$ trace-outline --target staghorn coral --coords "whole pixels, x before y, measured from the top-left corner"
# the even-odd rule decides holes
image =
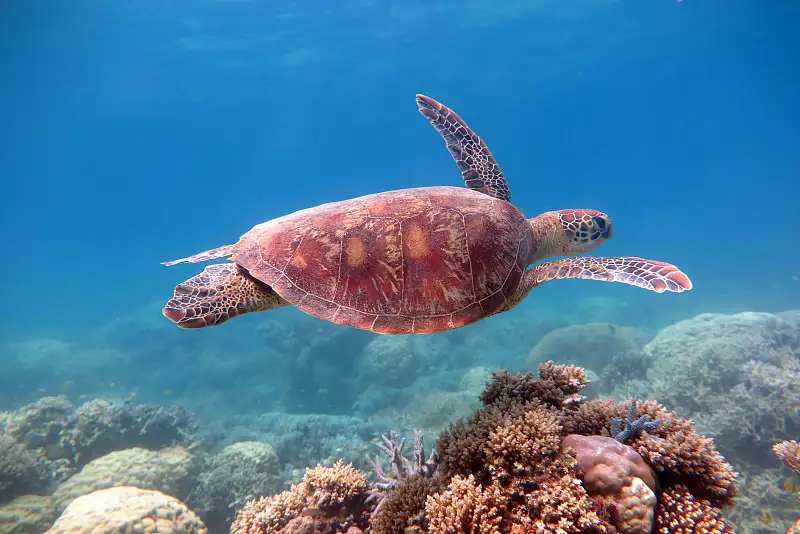
[[[628,414],[623,421],[621,418],[613,418],[611,422],[611,430],[610,428],[611,437],[624,444],[638,437],[643,433],[652,432],[656,430],[661,421],[657,419],[654,421],[649,421],[649,415],[645,414],[636,419],[636,399],[632,399]]]
[[[496,486],[484,488],[477,484],[472,474],[466,478],[457,475],[451,479],[446,489],[440,493],[430,495],[426,498],[425,509],[428,519],[428,531],[433,534],[501,534],[502,514],[501,510],[505,505],[501,490]]]
[[[87,534],[130,533],[145,532],[155,534],[207,534],[207,529],[200,519],[179,500],[171,496],[155,491],[128,486],[123,486],[95,491],[75,499],[67,508],[46,534]]]
[[[684,485],[676,485],[665,489],[662,493],[656,516],[655,534],[733,534],[734,530],[724,519],[720,510],[709,501],[693,496]]]
[[[379,515],[384,504],[389,490],[395,489],[400,484],[414,478],[430,478],[436,474],[436,467],[437,453],[434,447],[426,461],[423,433],[415,428],[414,432],[413,463],[404,456],[405,438],[400,438],[399,434],[395,432],[380,436],[383,441],[377,443],[378,448],[388,457],[393,472],[390,476],[383,469],[382,463],[377,455],[374,459],[367,456],[367,461],[372,468],[378,481],[370,491],[367,502],[375,501],[376,505],[372,515],[373,519]],[[423,485],[417,483],[406,488],[406,492],[413,487],[423,487]]]
[[[795,473],[800,474],[800,443],[794,440],[786,440],[771,446],[774,453],[784,464],[788,468]]]
[[[287,490],[270,497],[264,497],[248,502],[239,513],[231,528],[231,534],[267,534],[295,532],[313,532],[322,526],[332,532],[346,532],[348,528],[363,525],[366,521],[361,512],[363,503],[366,498],[367,483],[366,478],[358,469],[340,460],[331,467],[319,465],[314,468],[307,468],[303,481]]]

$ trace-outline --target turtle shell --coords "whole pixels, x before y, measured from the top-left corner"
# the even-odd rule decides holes
[[[524,215],[510,203],[465,188],[447,187],[429,187],[379,193],[302,210],[256,226],[242,237],[234,248],[233,259],[253,276],[269,285],[282,297],[307,314],[330,321],[380,333],[432,333],[464,326],[499,311],[518,287],[530,254],[531,238]]]

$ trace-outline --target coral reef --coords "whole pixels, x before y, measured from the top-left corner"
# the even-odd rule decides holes
[[[360,418],[338,415],[312,414],[290,414],[279,412],[271,412],[254,416],[248,415],[230,416],[210,427],[215,438],[223,444],[228,444],[239,441],[258,441],[271,444],[283,464],[300,466],[313,465],[324,459],[331,459],[326,464],[332,464],[337,458],[343,458],[357,465],[363,464],[364,456],[371,448],[371,442],[380,426],[368,424]],[[301,469],[295,483],[304,475]]]
[[[185,496],[193,479],[198,473],[199,467],[197,458],[183,447],[175,446],[156,451],[139,448],[133,448],[113,452],[92,461],[58,487],[52,496],[58,510],[62,511],[72,501],[80,496],[102,489],[120,486],[131,486],[163,492],[181,498]]]
[[[0,429],[0,501],[5,500],[10,496],[18,495],[26,491],[34,491],[39,490],[46,486],[49,477],[49,473],[42,464],[37,462],[37,457],[29,452],[21,443]]]
[[[272,494],[277,490],[280,484],[279,472],[280,464],[277,454],[271,445],[255,441],[247,441],[230,444],[217,454],[207,459],[201,473],[197,478],[197,483],[185,501],[197,513],[202,517],[207,527],[213,532],[226,530],[233,520],[237,509],[242,507],[247,501]]]
[[[647,534],[654,530],[659,533],[727,533],[733,531],[722,515],[722,508],[734,502],[736,474],[714,447],[713,441],[695,433],[689,421],[680,419],[655,402],[588,401],[580,394],[587,381],[582,368],[545,362],[539,368],[539,376],[495,373],[480,397],[482,405],[470,418],[454,423],[439,436],[434,452],[426,459],[420,433],[416,433],[412,461],[403,456],[404,440],[397,435],[386,435],[378,446],[391,463],[393,472],[386,473],[378,460],[370,460],[378,480],[369,487],[364,476],[352,466],[316,467],[318,477],[337,480],[334,490],[322,491],[309,470],[302,482],[284,493],[249,502],[239,514],[232,530],[234,534],[271,534],[295,532],[311,532],[436,533],[591,534],[598,533]],[[635,429],[622,440],[611,438],[612,430],[620,431],[618,419],[627,417]],[[651,419],[659,424],[643,428]]]
[[[794,440],[785,440],[772,446],[773,453],[784,463],[784,465],[795,473],[800,474],[800,443]]]
[[[206,534],[207,530],[202,521],[178,499],[160,492],[128,486],[122,486],[95,491],[79,497],[73,501],[45,534],[81,534],[137,532],[144,532],[156,534]]]
[[[544,335],[529,352],[525,360],[527,368],[534,368],[539,364],[546,361],[553,361],[559,364],[566,356],[572,362],[588,369],[603,370],[611,363],[621,359],[627,364],[629,360],[628,355],[634,354],[639,359],[642,347],[650,340],[651,336],[634,327],[617,325],[610,323],[586,323],[571,325],[556,329]],[[624,374],[629,375],[631,371],[630,365],[625,365]]]
[[[352,527],[359,529],[366,525],[366,519],[360,507],[363,503],[368,486],[365,475],[351,465],[340,461],[330,467],[318,465],[315,469],[308,468],[302,482],[281,493],[251,501],[240,511],[231,528],[231,534],[271,534],[279,532],[315,532],[315,527],[323,532],[346,532]]]
[[[710,502],[692,495],[684,485],[673,485],[662,492],[656,520],[656,534],[733,534],[734,530],[724,519],[720,510]]]
[[[681,415],[693,419],[703,432],[716,438],[720,448],[727,456],[765,467],[770,466],[773,460],[761,444],[765,441],[778,441],[792,438],[800,433],[800,381],[795,377],[800,376],[800,329],[784,315],[746,312],[733,315],[703,314],[664,328],[642,351],[646,369],[647,384],[641,385],[655,398]],[[614,397],[618,398],[620,391],[614,391]]]
[[[0,423],[0,447],[10,439],[21,445],[41,471],[47,474],[48,482],[59,482],[90,461],[114,450],[136,446],[150,448],[157,448],[177,444],[193,447],[198,445],[197,424],[193,415],[180,406],[166,407],[129,402],[113,402],[102,399],[95,399],[76,407],[64,396],[43,398],[6,415]],[[17,446],[15,455],[23,454]],[[22,460],[17,460],[17,465],[21,465]]]
[[[0,533],[7,534],[39,534],[50,528],[58,516],[53,500],[49,496],[29,495],[22,495],[0,506]]]

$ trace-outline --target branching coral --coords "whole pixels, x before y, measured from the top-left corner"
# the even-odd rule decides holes
[[[484,392],[480,395],[480,399],[484,406],[489,406],[512,400],[518,403],[522,403],[534,401],[559,409],[581,402],[584,398],[578,394],[588,382],[582,368],[571,365],[555,365],[551,360],[539,365],[539,376],[537,380],[530,372],[524,375],[512,375],[506,371],[494,373]]]
[[[521,413],[519,418],[505,420],[493,428],[489,434],[484,450],[489,471],[494,480],[504,483],[516,476],[529,476],[537,474],[548,467],[548,463],[542,463],[542,459],[548,459],[557,454],[561,446],[561,427],[555,415],[540,406],[533,406]]]
[[[466,478],[456,475],[450,482],[446,489],[440,493],[427,497],[425,508],[429,521],[429,533],[434,534],[500,534],[502,521],[501,509],[504,505],[504,498],[500,489],[496,485],[484,488],[477,484],[472,474]]]
[[[794,440],[786,440],[772,445],[772,449],[775,454],[784,464],[787,468],[800,475],[800,443]]]
[[[637,419],[636,416],[636,399],[632,399],[629,411],[624,421],[620,418],[613,418],[611,422],[611,437],[624,444],[638,437],[643,433],[652,432],[657,429],[661,421],[657,419],[654,421],[650,421],[650,416],[646,414]]]
[[[661,500],[656,519],[656,534],[733,534],[734,530],[724,519],[720,510],[709,501],[693,496],[684,485],[675,485],[663,491],[661,495]]]
[[[366,497],[367,483],[365,475],[350,464],[346,464],[340,460],[331,467],[319,465],[315,468],[308,468],[302,482],[285,491],[270,497],[265,497],[249,502],[239,513],[231,528],[231,534],[272,534],[280,532],[289,532],[298,527],[297,523],[309,523],[312,530],[324,524],[334,532],[344,532],[350,527],[365,523],[365,519],[361,513],[361,507]]]
[[[378,482],[374,484],[367,499],[367,502],[375,501],[376,505],[372,515],[373,519],[379,514],[384,504],[389,491],[395,489],[398,485],[415,477],[429,478],[435,475],[436,467],[437,453],[434,447],[426,460],[425,455],[424,438],[421,431],[414,429],[413,463],[404,456],[405,438],[394,432],[381,436],[382,442],[378,441],[377,446],[389,460],[392,470],[392,475],[388,474],[384,471],[380,457],[376,455],[374,459],[368,456],[367,461],[373,469]]]

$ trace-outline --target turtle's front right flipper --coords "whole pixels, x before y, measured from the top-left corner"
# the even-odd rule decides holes
[[[178,285],[174,291],[174,295],[165,306],[162,314],[182,328],[198,328],[220,324],[238,315],[251,312],[262,311],[288,306],[290,304],[279,296],[270,286],[251,277],[244,269],[233,263],[209,265],[203,272]]]
[[[659,293],[666,291],[677,293],[692,289],[692,283],[686,274],[672,264],[636,257],[587,257],[583,256],[558,260],[541,264],[527,271],[522,284],[527,291],[547,281],[559,279],[587,279],[611,282],[620,282]]]

